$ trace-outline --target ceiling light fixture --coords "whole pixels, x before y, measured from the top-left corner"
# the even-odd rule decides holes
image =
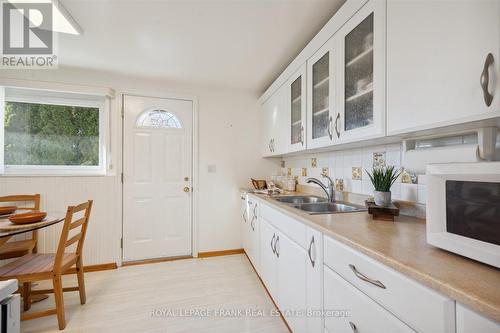
[[[8,0],[11,4],[15,5],[17,3],[52,3],[53,11],[53,31],[56,32],[77,35],[81,35],[83,32],[82,28],[79,25],[64,6],[63,6],[59,0]]]

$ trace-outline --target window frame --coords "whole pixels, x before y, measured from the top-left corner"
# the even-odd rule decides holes
[[[3,172],[0,176],[95,176],[106,175],[107,167],[108,153],[107,148],[109,139],[107,134],[109,126],[109,102],[108,97],[88,95],[96,98],[90,99],[75,98],[67,97],[72,93],[50,91],[51,95],[55,93],[60,93],[62,97],[47,96],[43,96],[44,90],[30,89],[27,90],[36,91],[40,96],[33,96],[29,95],[23,96],[9,96],[5,93],[3,104],[0,111],[1,125],[2,127],[0,132],[2,144],[1,150],[4,151],[5,126],[4,121],[5,103],[10,102],[56,105],[99,108],[99,165],[95,166],[33,165],[11,165],[5,164],[5,156],[3,153],[1,163],[3,166]]]

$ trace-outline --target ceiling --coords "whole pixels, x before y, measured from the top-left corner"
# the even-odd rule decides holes
[[[143,0],[64,0],[63,4],[83,29],[83,34],[79,36],[59,34],[59,65],[109,71],[116,73],[185,83],[226,87],[263,92],[337,10],[345,0]]]

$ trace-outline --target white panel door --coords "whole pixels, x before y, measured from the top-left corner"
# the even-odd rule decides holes
[[[306,312],[307,308],[306,289],[306,279],[308,258],[307,251],[291,240],[282,233],[279,232],[275,247],[278,258],[278,297],[277,301],[279,309],[281,310],[288,324],[293,332],[306,332]]]
[[[192,199],[191,192],[192,170],[192,130],[193,106],[191,101],[133,96],[124,96],[124,146],[123,221],[123,261],[129,261],[153,258],[192,255]]]

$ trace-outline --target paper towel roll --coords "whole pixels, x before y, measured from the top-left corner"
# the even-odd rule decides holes
[[[479,148],[477,144],[472,144],[468,145],[463,145],[439,147],[428,148],[403,151],[403,158],[402,165],[413,172],[421,174],[425,174],[427,164],[444,163],[471,162],[476,162],[481,161],[479,154]]]

